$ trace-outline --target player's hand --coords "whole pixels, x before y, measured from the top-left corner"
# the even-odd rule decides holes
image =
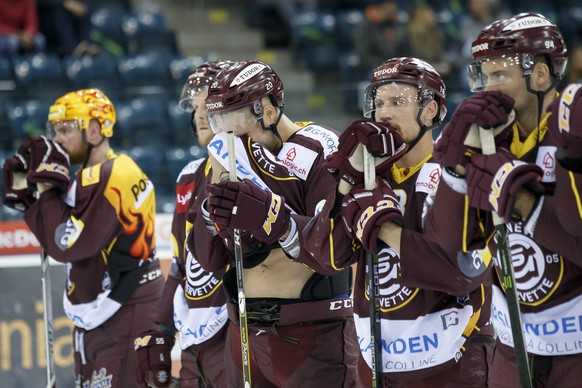
[[[577,172],[582,171],[581,167],[582,151],[582,84],[570,84],[564,90],[559,97],[555,99],[548,109],[551,114],[548,120],[548,132],[550,137],[555,144],[563,150],[557,154],[563,166]],[[568,167],[569,165],[578,167],[574,169]]]
[[[391,168],[392,164],[406,153],[408,147],[397,132],[387,124],[358,120],[349,124],[339,137],[338,149],[326,159],[323,166],[353,186],[362,184],[364,176],[363,146],[374,158],[376,174],[382,175]]]
[[[227,229],[231,234],[234,229],[246,231],[254,236],[254,238],[268,245],[275,243],[282,237],[287,230],[290,220],[290,211],[285,205],[285,198],[269,191],[263,190],[246,178],[243,182],[235,182],[225,181],[206,186],[210,195],[208,203],[209,218],[217,225],[217,229]]]
[[[378,176],[376,180],[377,185],[375,189],[369,190],[358,188],[354,189],[343,198],[341,214],[343,222],[349,235],[354,238],[360,241],[365,249],[370,252],[376,252],[377,238],[380,230],[383,224],[390,221],[394,222],[400,226],[404,225],[402,213],[397,196],[385,181]]]
[[[511,219],[516,195],[520,187],[525,187],[536,194],[542,194],[544,189],[541,183],[543,172],[537,165],[523,162],[519,160],[507,150],[499,148],[495,154],[489,155],[474,154],[471,158],[470,162],[466,165],[467,169],[466,179],[468,188],[469,205],[483,210],[496,212],[507,221]]]
[[[22,155],[18,151],[16,154],[5,160],[3,167],[3,180],[4,190],[2,198],[4,204],[9,207],[22,212],[26,211],[35,201],[34,191],[28,187],[27,178],[29,161]]]
[[[175,338],[166,334],[153,330],[139,332],[134,341],[134,349],[136,352],[136,363],[135,367],[137,380],[141,387],[148,388],[149,386],[147,381],[150,380],[154,383],[156,387],[168,387],[171,381],[171,351],[174,344]]]
[[[38,187],[40,192],[42,187],[57,187],[64,192],[69,184],[69,156],[57,143],[44,137],[32,136],[27,139],[19,149],[20,154],[29,155],[29,173],[27,179],[30,187]]]
[[[471,149],[465,145],[465,140],[473,124],[479,127],[487,129],[502,127],[502,131],[496,135],[495,141],[498,146],[507,147],[512,134],[511,129],[513,115],[510,114],[514,105],[514,100],[510,97],[497,91],[477,93],[462,101],[456,109],[451,118],[450,122],[446,124],[435,145],[433,156],[436,161],[445,167],[465,166],[469,159],[470,155],[479,150]]]

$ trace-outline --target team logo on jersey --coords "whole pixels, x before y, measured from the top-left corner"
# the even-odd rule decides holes
[[[396,251],[390,248],[384,248],[378,253],[379,289],[379,293],[378,297],[380,306],[382,312],[387,312],[398,309],[406,305],[418,293],[418,289],[412,289],[402,285],[400,282],[400,259]],[[369,301],[369,287],[367,284],[366,291],[366,297]]]
[[[543,250],[533,239],[531,235],[526,234],[523,228],[523,224],[520,222],[516,223],[508,223],[508,239],[518,294],[521,304],[535,306],[542,303],[553,294],[559,285],[563,276],[564,268],[564,264],[563,259],[560,255]],[[495,260],[495,264],[499,267],[500,260],[497,253]]]
[[[192,196],[193,191],[195,186],[193,182],[189,184],[176,186],[176,213],[180,214],[185,213],[188,209],[188,205]]]
[[[440,181],[441,175],[441,170],[439,165],[435,163],[425,163],[421,169],[418,175],[415,185],[416,191],[425,193],[430,194],[434,193],[438,187]]]
[[[542,182],[546,182],[550,183],[556,181],[556,166],[555,153],[558,147],[552,146],[540,146],[537,154],[536,163],[543,171]]]
[[[81,233],[84,228],[84,224],[82,220],[78,219],[71,215],[71,217],[65,222],[57,226],[55,233],[55,242],[58,247],[63,251],[64,251],[74,245]]]
[[[219,287],[221,283],[221,281],[215,277],[213,273],[205,271],[189,251],[187,251],[186,268],[186,280],[184,290],[186,298],[192,300],[198,300],[206,298],[213,294]]]

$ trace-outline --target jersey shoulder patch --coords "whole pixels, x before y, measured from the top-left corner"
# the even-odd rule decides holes
[[[179,182],[181,178],[185,175],[192,175],[196,173],[196,172],[205,161],[206,160],[205,158],[201,158],[193,161],[191,161],[185,166],[184,167],[179,174],[175,182]]]
[[[339,141],[338,136],[335,132],[330,129],[314,124],[311,124],[304,127],[297,132],[296,135],[301,135],[314,140],[318,142],[323,149],[324,158],[326,157],[337,149]]]
[[[440,165],[436,163],[429,162],[424,164],[419,172],[415,185],[415,192],[423,192],[429,195],[433,195],[437,190],[441,175],[441,169]]]

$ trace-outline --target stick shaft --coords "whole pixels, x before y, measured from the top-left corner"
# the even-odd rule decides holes
[[[382,362],[382,350],[381,311],[378,298],[379,292],[379,271],[378,256],[376,252],[368,252],[367,257],[367,264],[369,272],[368,277],[368,285],[370,301],[370,324],[372,375],[372,387],[382,387],[382,375],[383,371]],[[362,147],[364,164],[364,185],[366,189],[370,190],[375,187],[375,170],[374,159],[368,152],[365,147]]]
[[[510,253],[507,235],[507,227],[504,220],[496,213],[492,213],[495,230],[503,281],[514,343],[514,349],[521,385],[524,388],[532,387],[532,383],[529,366],[528,357],[523,334],[521,315],[514,274],[511,254]],[[479,134],[483,154],[490,155],[496,152],[495,148],[494,135],[490,130],[479,128]]]
[[[45,333],[45,348],[47,388],[54,388],[56,385],[56,373],[54,361],[53,344],[54,336],[52,324],[53,320],[52,301],[52,293],[50,277],[50,269],[48,256],[43,248],[40,248],[41,268],[41,282],[43,302],[43,316]]]
[[[245,388],[249,388],[252,386],[251,381],[250,356],[250,349],[248,335],[248,326],[246,308],[246,297],[244,288],[243,267],[243,256],[242,251],[240,229],[234,229],[234,243],[235,267],[237,282],[238,301],[239,323],[241,346],[242,362],[243,378]],[[234,133],[231,131],[227,133],[227,142],[229,161],[229,177],[231,181],[237,182],[235,149],[234,142]]]

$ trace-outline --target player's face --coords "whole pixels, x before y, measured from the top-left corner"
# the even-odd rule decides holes
[[[261,128],[257,121],[257,117],[252,113],[250,105],[237,109],[228,111],[212,112],[208,114],[208,120],[214,133],[225,132],[233,132],[235,136],[239,136],[248,135],[252,137],[252,133]]]
[[[198,143],[202,146],[207,146],[210,142],[213,136],[210,126],[208,122],[206,105],[205,100],[208,94],[208,89],[203,89],[192,98],[192,103],[194,110],[194,119],[196,124],[197,132]]]
[[[87,144],[83,139],[82,133],[79,127],[77,120],[68,120],[51,124],[52,131],[54,135],[53,140],[57,143],[69,154],[71,165],[81,164],[83,163],[87,148]]]
[[[522,69],[517,65],[515,60],[511,58],[497,58],[499,59],[486,61],[481,64],[482,77],[484,81],[484,91],[499,91],[513,98],[515,101],[514,109],[518,112],[532,107],[537,107],[535,95],[527,91],[526,83],[524,79]]]
[[[410,142],[414,140],[420,131],[420,127],[417,120],[417,116],[420,108],[418,100],[418,89],[414,86],[409,84],[393,82],[379,86],[376,92],[374,101],[376,121],[388,124],[396,130],[401,136],[405,142]]]

